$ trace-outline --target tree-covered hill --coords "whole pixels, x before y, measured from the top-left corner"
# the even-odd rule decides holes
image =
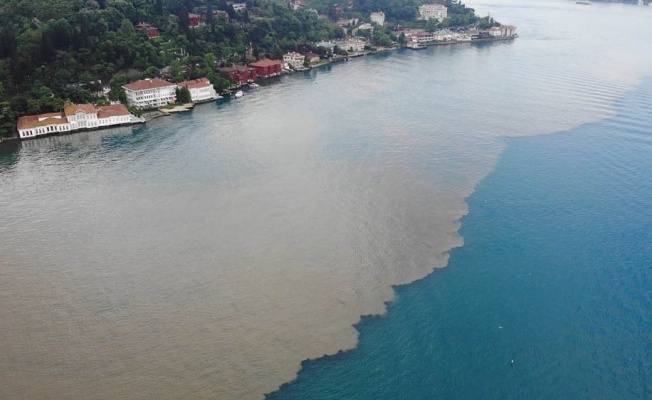
[[[0,5],[0,136],[11,134],[17,116],[61,110],[66,99],[77,103],[94,102],[103,85],[110,85],[112,99],[121,99],[121,86],[131,80],[159,75],[164,67],[168,79],[179,80],[206,76],[220,87],[228,86],[229,82],[217,75],[217,68],[231,62],[241,62],[266,55],[279,58],[286,50],[306,50],[309,43],[344,37],[347,33],[327,17],[329,9],[336,5],[329,0],[313,0],[309,7],[327,8],[321,17],[312,8],[304,7],[293,11],[291,2],[284,0],[246,0],[246,9],[237,11],[225,0],[1,0]],[[413,19],[418,5],[427,0],[346,0],[346,14],[368,19],[369,11],[385,11],[389,20]],[[473,11],[458,3],[449,3],[449,13],[456,24],[469,24],[477,20]],[[391,43],[389,30],[379,27],[370,40],[382,44]],[[159,36],[150,38],[140,23],[145,23],[157,28]],[[201,18],[201,26],[191,27],[191,12],[194,19]]]

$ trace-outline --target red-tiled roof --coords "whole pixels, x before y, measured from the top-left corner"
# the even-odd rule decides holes
[[[253,67],[268,67],[282,64],[281,60],[276,60],[265,59],[252,63],[248,64]]]
[[[18,129],[28,129],[50,125],[54,125],[68,123],[67,118],[61,113],[47,113],[49,114],[32,115],[20,117],[17,124]]]
[[[188,89],[204,88],[205,87],[211,86],[211,83],[207,78],[203,77],[205,78],[201,78],[193,80],[177,83],[178,86],[184,87]]]
[[[121,116],[130,114],[127,108],[122,104],[115,104],[117,105],[98,106],[98,118],[105,118],[113,116]]]
[[[171,86],[175,86],[175,84],[159,79],[155,78],[151,79],[140,80],[123,86],[123,88],[134,91],[138,91],[143,90],[152,89]]]
[[[66,116],[73,115],[80,112],[83,112],[87,114],[95,113],[98,111],[97,110],[93,104],[71,104],[73,105],[69,105],[64,108],[64,113]]]

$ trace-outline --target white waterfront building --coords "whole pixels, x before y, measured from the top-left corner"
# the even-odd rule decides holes
[[[95,106],[91,104],[66,105],[63,112],[24,116],[18,119],[17,130],[21,139],[58,133],[63,133],[87,129],[92,129],[111,126],[131,124],[142,121],[130,113],[124,105],[120,104],[105,106]]]
[[[447,8],[440,4],[426,4],[419,6],[419,13],[418,20],[426,20],[435,19],[441,22],[441,21],[447,17]]]
[[[338,43],[339,48],[348,52],[359,52],[364,51],[365,47],[367,44],[365,41],[357,38],[352,38]]]
[[[125,90],[128,104],[140,109],[148,109],[160,107],[176,101],[176,91],[177,85],[160,79],[144,79],[122,86]]]
[[[283,63],[295,69],[299,69],[303,67],[304,66],[305,56],[301,54],[294,52],[290,52],[283,55]]]
[[[205,102],[213,100],[220,98],[209,79],[204,77],[198,79],[177,83],[177,87],[181,88],[182,87],[187,88],[189,92],[191,97],[191,101],[196,103],[199,102]]]

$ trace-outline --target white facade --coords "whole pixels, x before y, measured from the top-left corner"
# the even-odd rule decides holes
[[[189,90],[191,97],[192,102],[198,102],[211,100],[216,99],[219,97],[216,92],[213,86],[209,84],[209,86],[201,88],[190,88]]]
[[[99,118],[98,121],[99,122],[98,126],[102,127],[107,126],[127,124],[132,122],[131,115],[114,115],[116,116],[112,116],[104,118]]]
[[[385,17],[385,16],[384,12],[372,12],[370,15],[371,22],[374,23],[374,22],[381,26],[384,25]]]
[[[412,36],[413,39],[417,41],[417,43],[425,43],[434,41],[434,34],[429,32],[421,32]]]
[[[447,30],[441,30],[435,31],[433,35],[435,41],[448,41],[452,40],[452,33],[451,31],[446,29]]]
[[[501,36],[506,37],[511,37],[516,36],[516,29],[518,29],[514,26],[508,25],[501,25],[500,28],[501,32]]]
[[[132,116],[123,105],[102,106],[96,107],[91,104],[85,104],[83,105],[72,105],[65,108],[64,112],[27,116],[19,118],[18,125],[18,132],[21,139],[58,133],[63,133],[86,129],[91,129],[108,126],[128,124],[141,121]]]
[[[181,88],[182,87],[188,89],[192,102],[203,102],[212,100],[220,98],[220,97],[215,90],[212,83],[206,78],[201,78],[193,80],[179,83],[178,82],[177,87]]]
[[[304,66],[305,56],[295,52],[290,52],[292,53],[286,53],[283,57],[283,63],[284,63],[293,68],[298,69],[303,67]]]
[[[125,90],[128,104],[140,109],[148,109],[160,107],[176,101],[176,85],[159,79],[146,79],[123,86]]]
[[[447,11],[446,7],[440,4],[426,4],[419,6],[419,15],[418,20],[426,20],[435,19],[441,22],[441,21],[447,17]]]
[[[340,48],[348,52],[357,52],[364,51],[366,44],[366,42],[362,40],[353,38],[355,39],[350,39],[346,41],[344,41],[338,44]]]
[[[67,115],[67,118],[70,124],[78,129],[89,128],[94,128],[98,126],[99,122],[97,116],[97,112],[92,113],[88,113],[80,111],[72,115]]]

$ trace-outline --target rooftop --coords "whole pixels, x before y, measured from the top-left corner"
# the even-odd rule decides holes
[[[64,112],[65,116],[68,116],[76,114],[82,112],[88,114],[95,113],[98,111],[97,110],[93,104],[71,104],[73,105],[69,105],[64,108]]]
[[[211,86],[211,81],[204,77],[198,79],[186,81],[178,83],[176,84],[179,86],[184,87],[188,89],[204,88],[205,87]]]
[[[252,63],[248,64],[253,67],[267,67],[281,64],[281,61],[277,60],[265,59]]]
[[[165,81],[161,79],[153,78],[155,79],[150,79],[140,80],[123,86],[124,89],[136,91],[159,88],[164,87],[175,86],[175,84]]]
[[[129,115],[130,113],[124,104],[116,104],[115,105],[101,106],[97,106],[98,112],[98,118],[106,118],[114,116],[118,116]]]
[[[49,114],[44,114],[24,116],[19,118],[17,124],[18,129],[29,129],[33,128],[46,126],[50,125],[63,124],[68,123],[68,119],[63,116],[63,113],[47,113]]]

